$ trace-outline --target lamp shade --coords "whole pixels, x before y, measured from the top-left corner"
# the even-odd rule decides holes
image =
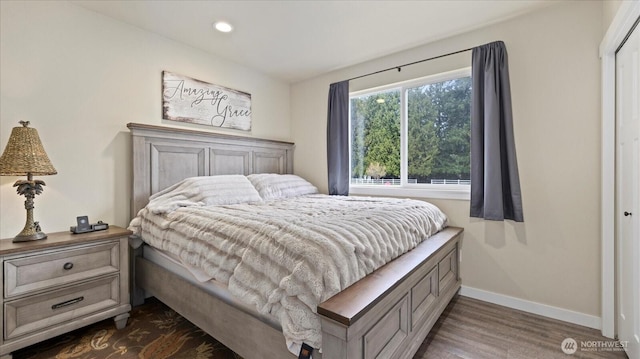
[[[7,145],[0,159],[0,175],[6,176],[37,175],[53,175],[58,173],[51,163],[43,147],[36,129],[28,127],[29,121],[20,121],[23,127],[15,127],[13,128]]]

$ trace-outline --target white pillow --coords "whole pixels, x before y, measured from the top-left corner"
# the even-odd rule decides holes
[[[155,213],[164,213],[174,210],[179,207],[219,205],[228,205],[241,203],[262,202],[262,198],[248,179],[242,175],[220,175],[218,176],[203,176],[187,178],[151,196],[150,201],[147,207]]]
[[[265,200],[282,199],[318,193],[318,189],[306,180],[298,176],[294,175],[266,174],[253,174],[247,176],[260,195]]]

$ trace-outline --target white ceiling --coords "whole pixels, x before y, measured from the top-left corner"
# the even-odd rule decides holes
[[[108,1],[80,0],[73,3],[94,11],[203,50],[234,62],[247,66],[284,81],[292,83],[311,78],[320,74],[380,57],[477,28],[547,6],[558,1],[548,0],[490,0],[356,1],[243,1],[112,0]],[[212,30],[212,23],[224,19],[234,26],[233,33],[225,34]]]

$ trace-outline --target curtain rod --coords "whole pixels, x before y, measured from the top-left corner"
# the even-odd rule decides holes
[[[436,59],[457,54],[468,51],[472,50],[476,47],[471,47],[473,48],[469,48],[441,55],[413,62],[402,65],[389,68],[366,74],[351,78],[345,81],[350,81],[361,78],[373,75],[392,70],[397,69],[399,72],[401,68],[404,67]]]

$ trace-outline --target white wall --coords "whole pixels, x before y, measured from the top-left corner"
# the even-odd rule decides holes
[[[161,71],[166,70],[250,93],[252,97],[253,136],[291,141],[291,129],[289,113],[289,85],[237,64],[111,19],[64,1],[2,1],[0,5],[0,149],[5,149],[12,127],[18,126],[18,120],[28,120],[38,131],[51,161],[58,171],[58,175],[38,177],[48,184],[35,201],[35,216],[45,232],[63,231],[74,225],[76,216],[87,214],[92,222],[101,219],[109,223],[124,226],[128,225],[131,174],[129,133],[125,125],[130,122],[183,127],[180,123],[161,120]],[[12,185],[19,177],[0,177],[0,238],[13,237],[23,228],[25,220],[24,198],[17,195]],[[226,131],[235,134],[247,135],[245,131]],[[197,129],[208,130],[205,126],[190,126]]]
[[[469,201],[434,200],[449,216],[452,225],[465,227],[465,234],[462,249],[462,279],[465,286],[571,311],[597,325],[600,314],[600,206],[599,197],[600,175],[600,92],[598,45],[602,38],[603,4],[589,1],[564,3],[468,33],[339,71],[293,85],[291,89],[292,129],[296,145],[295,170],[326,191],[327,183],[325,134],[328,87],[330,83],[382,69],[502,39],[508,48],[513,102],[515,136],[523,197],[525,223],[483,221],[469,218]]]
[[[603,20],[602,25],[603,35],[607,30],[623,1],[623,0],[604,0],[606,1],[602,1],[603,11]],[[633,1],[631,0],[624,0],[625,1]]]

